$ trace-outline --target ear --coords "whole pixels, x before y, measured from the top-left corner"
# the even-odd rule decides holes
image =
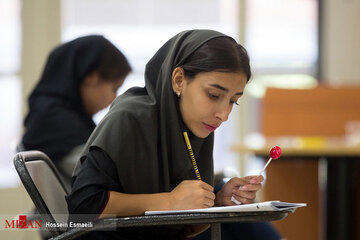
[[[176,68],[175,68],[172,74],[172,86],[173,90],[177,95],[181,94],[181,93],[183,89],[184,83],[186,79],[185,78],[185,74],[183,68],[179,67],[178,67]]]

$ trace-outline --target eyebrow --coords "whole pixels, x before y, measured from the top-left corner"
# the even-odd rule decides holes
[[[217,84],[210,84],[210,86],[214,87],[226,92],[230,92],[229,91],[228,89]],[[243,95],[243,92],[237,92],[239,93],[235,93],[235,95]]]

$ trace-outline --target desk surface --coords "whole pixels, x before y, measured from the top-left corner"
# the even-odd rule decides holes
[[[251,212],[218,213],[194,213],[182,214],[160,215],[142,216],[132,217],[110,218],[101,219],[94,223],[94,228],[75,228],[62,234],[61,237],[71,237],[71,239],[78,237],[89,231],[102,230],[113,230],[120,227],[136,227],[169,225],[190,224],[209,224],[231,222],[260,222],[280,220],[286,218],[291,211],[288,210],[284,211],[273,211]],[[53,240],[61,238],[58,237],[54,237]]]
[[[129,219],[129,220],[122,218],[117,218],[117,227],[128,227],[129,225],[133,225],[132,221],[136,224],[149,226],[156,225],[170,225],[185,224],[208,223],[213,223],[236,222],[259,222],[280,220],[286,217],[291,211],[287,210],[285,211],[269,211],[247,212],[241,212],[219,213],[192,213],[180,214],[158,215],[141,216],[137,217],[132,217],[133,220]]]
[[[344,146],[326,147],[301,148],[291,147],[283,147],[279,146],[282,148],[282,156],[328,156],[332,157],[341,156],[356,157],[360,157],[360,146],[348,147]],[[231,147],[231,151],[232,150],[239,153],[253,153],[257,155],[264,156],[268,156],[271,147],[254,148],[243,145],[235,145]]]

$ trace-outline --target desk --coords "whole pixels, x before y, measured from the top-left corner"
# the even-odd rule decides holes
[[[212,232],[212,240],[221,240],[220,223],[237,222],[260,222],[280,220],[288,216],[289,211],[284,211],[266,212],[247,212],[225,213],[196,213],[182,214],[160,215],[143,216],[133,217],[111,218],[103,219],[96,221],[93,228],[80,228],[73,229],[61,235],[63,240],[67,236],[73,239],[78,237],[89,231],[96,231],[96,229],[107,230],[105,229],[112,230],[122,227],[128,227],[169,225],[190,224],[211,224]],[[53,240],[59,239],[54,236]]]
[[[320,209],[320,218],[324,217],[324,223],[319,235],[325,239],[360,239],[360,207],[359,209],[360,165],[360,146],[356,147],[348,147],[340,145],[329,148],[308,148],[304,149],[292,147],[287,148],[282,147],[283,152],[280,160],[273,161],[269,166],[268,170],[270,175],[272,171],[271,165],[279,165],[273,169],[273,171],[287,170],[278,166],[287,162],[288,166],[292,163],[294,165],[299,159],[306,160],[314,160],[319,164],[325,161],[325,180],[324,191],[319,191],[319,196],[321,202],[323,200],[324,209]],[[239,153],[251,152],[258,156],[268,158],[268,152],[271,147],[266,147],[257,149],[239,145],[231,147],[233,150]],[[278,183],[287,183],[288,179],[278,179]],[[286,196],[275,196],[286,202],[287,201]],[[297,179],[301,181],[300,171],[294,174],[299,177]],[[272,177],[276,177],[273,172]],[[316,235],[314,239],[319,239]],[[310,206],[314,203],[309,203]],[[316,161],[322,159],[323,161]]]

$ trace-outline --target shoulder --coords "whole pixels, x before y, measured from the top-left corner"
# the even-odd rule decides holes
[[[40,113],[36,114],[36,117],[32,118],[31,122],[26,126],[28,129],[33,129],[37,131],[41,130],[42,132],[51,134],[53,130],[59,133],[66,133],[68,134],[73,132],[78,134],[80,132],[89,132],[89,123],[92,122],[91,118],[87,119],[78,112],[74,110],[66,108],[62,106],[56,106],[56,105],[45,109]]]
[[[54,106],[49,112],[50,119],[55,123],[59,125],[61,125],[65,122],[69,122],[70,123],[72,127],[84,128],[88,128],[87,123],[90,121],[92,121],[91,117],[88,117],[83,113],[73,109],[69,109],[61,106]]]
[[[145,125],[152,124],[156,124],[158,117],[158,111],[157,106],[149,101],[148,96],[142,96],[119,96],[114,102],[111,107],[109,111],[106,115],[103,120],[105,122],[114,122],[120,123],[123,125],[127,125],[127,124],[140,126]]]

